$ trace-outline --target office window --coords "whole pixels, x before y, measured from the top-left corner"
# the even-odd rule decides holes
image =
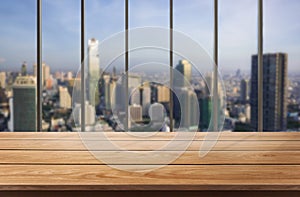
[[[257,111],[255,107],[252,110],[251,102],[257,102],[257,93],[251,97],[252,101],[250,101],[251,71],[253,72],[253,75],[257,76],[257,72],[251,69],[252,64],[257,63],[257,60],[252,60],[252,55],[257,54],[257,32],[258,14],[257,10],[258,8],[257,1],[247,0],[240,1],[238,0],[220,0],[219,5],[219,69],[222,75],[226,91],[226,101],[227,105],[226,114],[226,123],[230,123],[224,125],[224,130],[234,130],[238,131],[255,130],[251,123],[251,115],[250,111],[251,109],[257,118]],[[258,79],[254,78],[252,79],[256,80]]]
[[[37,99],[36,94],[36,79],[34,75],[33,65],[35,65],[36,53],[35,45],[36,41],[35,31],[36,33],[36,0],[30,0],[26,1],[18,0],[13,0],[11,1],[3,2],[0,7],[0,23],[1,27],[0,38],[1,47],[0,48],[0,81],[0,131],[36,131],[37,127],[36,110],[36,103]]]
[[[169,114],[170,94],[169,80],[170,76],[169,67],[169,8],[169,0],[156,0],[152,1],[144,0],[129,0],[129,21],[128,44],[129,50],[128,56],[129,60],[128,69],[128,129],[132,131],[168,131]]]
[[[73,88],[78,79],[75,75],[80,65],[80,0],[42,0],[42,44],[43,48],[42,52],[43,56],[42,61],[42,92],[42,127],[43,131],[72,131],[74,126],[74,119],[72,115],[72,110],[74,103],[72,102]],[[34,67],[36,73],[37,68],[36,63]]]
[[[174,45],[174,53],[173,57],[174,65],[174,88],[176,94],[173,99],[174,103],[174,111],[175,129],[183,131],[184,130],[192,130],[196,129],[200,131],[206,131],[212,129],[212,111],[213,77],[214,61],[213,57],[214,37],[214,2],[205,0],[203,1],[190,1],[190,3],[178,0],[174,0],[174,37],[173,41]],[[181,83],[183,79],[185,83]]]
[[[274,104],[275,107],[269,105],[264,107],[269,113],[274,114],[275,119],[266,123],[266,130],[281,131],[298,131],[300,127],[299,115],[300,111],[300,97],[299,93],[300,83],[299,73],[300,59],[300,24],[299,20],[300,15],[298,11],[300,4],[300,2],[296,0],[287,1],[279,0],[264,0],[264,53],[266,54],[263,59],[268,59],[267,65],[269,63],[270,71],[269,75],[270,81],[270,88],[268,91],[270,95],[270,99],[275,99],[269,104]],[[275,121],[275,125],[272,127],[267,124],[271,121]]]
[[[193,112],[200,116],[192,125],[203,131],[208,130],[214,110],[226,119],[223,130],[240,131],[258,131],[260,127],[265,131],[294,131],[299,129],[300,101],[298,91],[300,83],[298,73],[300,61],[299,52],[298,1],[292,0],[287,3],[282,0],[263,0],[263,14],[264,46],[260,47],[260,27],[261,21],[258,2],[250,0],[240,1],[235,0],[217,1],[219,5],[218,18],[219,22],[218,37],[214,37],[214,16],[217,6],[210,0],[182,2],[178,0],[171,1],[167,0],[128,0],[128,14],[125,13],[126,1],[116,0],[93,0],[85,1],[85,29],[81,29],[81,1],[63,0],[42,0],[42,57],[36,55],[37,17],[37,1],[31,0],[24,2],[20,0],[13,0],[1,5],[1,45],[0,66],[0,99],[1,103],[0,130],[29,131],[41,130],[46,131],[76,131],[81,129],[81,110],[85,108],[84,123],[88,130],[124,131],[130,122],[133,131],[143,129],[152,124],[153,114],[158,115],[165,126],[164,131],[172,130],[170,126],[178,130],[186,130],[178,126],[178,122],[191,126],[184,117],[192,117],[188,108],[199,109]],[[218,60],[219,75],[217,108],[213,108],[212,100],[214,60]],[[178,83],[187,85],[176,77],[174,71],[184,76],[192,87],[193,93],[180,93],[176,95],[173,86]],[[189,100],[189,107],[177,106],[181,98],[194,98],[198,106],[193,108]],[[85,55],[80,58],[80,40],[84,41],[83,47]],[[193,47],[197,45],[202,49],[203,54],[199,55]],[[182,40],[192,49],[185,50]],[[194,57],[201,59],[202,63],[192,61]],[[39,69],[37,59],[42,59]],[[201,65],[200,71],[193,68]],[[174,32],[168,31],[172,25]],[[128,26],[129,30],[128,34],[124,31]],[[219,47],[214,45],[219,39]],[[86,67],[83,73],[81,65]],[[41,77],[37,71],[42,70]],[[84,80],[80,74],[85,73]],[[126,54],[126,43],[129,50]],[[226,96],[226,102],[221,102]],[[227,109],[222,111],[225,104]],[[170,53],[171,46],[174,53]]]
[[[118,123],[123,120],[125,111],[124,109],[120,113],[120,106],[115,104],[124,101],[124,92],[122,91],[123,87],[119,85],[121,82],[121,77],[124,73],[125,69],[124,55],[125,45],[125,40],[124,31],[125,21],[124,17],[125,5],[124,1],[116,0],[109,1],[103,0],[94,0],[90,1],[85,1],[85,37],[83,38],[85,41],[85,55],[83,63],[85,67],[85,127],[86,131],[96,130],[97,131],[120,131],[122,127]],[[78,115],[81,108],[81,97],[82,91],[79,84],[77,84],[78,89],[75,93],[78,97],[76,100],[77,106],[75,114],[77,129],[80,129],[81,121]],[[80,72],[78,72],[78,77],[80,76]]]

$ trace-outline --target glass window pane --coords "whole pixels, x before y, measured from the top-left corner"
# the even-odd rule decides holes
[[[214,2],[209,0],[204,0],[200,1],[194,0],[187,2],[179,0],[174,0],[174,68],[173,72],[174,80],[173,86],[175,93],[173,94],[174,108],[175,129],[180,131],[191,130],[208,131],[211,125],[212,107],[212,99],[211,94],[212,86],[208,88],[208,82],[211,86],[213,81],[208,81],[206,76],[212,74],[214,62],[213,60],[214,28]]]
[[[125,26],[125,7],[124,1],[116,0],[106,1],[108,0],[92,0],[90,1],[86,1],[86,17],[85,21],[86,27],[86,35],[85,39],[86,47],[85,67],[86,79],[86,130],[98,130],[109,131],[120,130],[120,116],[124,117],[125,110],[120,111],[119,106],[115,107],[116,103],[123,102],[124,100],[123,86],[119,84],[122,75],[125,69],[124,55],[125,45],[125,36],[124,32]]]
[[[24,1],[22,0],[11,0],[0,4],[0,23],[1,27],[0,36],[0,87],[0,131],[37,131],[36,108],[36,79],[33,75],[33,65],[36,59],[36,6],[36,0],[30,0]]]
[[[300,96],[299,92],[300,84],[300,36],[300,24],[299,20],[300,15],[299,10],[300,2],[296,0],[289,0],[288,2],[283,0],[265,0],[264,3],[264,82],[263,86],[264,92],[264,130],[269,131],[298,131],[300,127],[299,114],[300,116]]]
[[[168,118],[169,120],[169,89],[168,84],[170,75],[169,74],[169,33],[168,29],[169,25],[169,0],[156,0],[152,1],[144,0],[131,0],[129,4],[129,62],[128,80],[129,108],[129,129],[132,131],[169,131]]]
[[[72,95],[74,83],[76,81],[75,74],[80,65],[80,0],[42,0],[42,19],[43,57],[42,71],[43,95],[42,107],[43,111],[43,118],[42,127],[44,131],[72,131],[74,126],[73,116],[71,116],[73,104],[72,101]]]
[[[257,117],[257,93],[252,92],[250,97],[251,69],[257,61],[252,60],[252,55],[257,54],[257,22],[258,8],[257,1],[249,0],[219,0],[219,67],[220,71],[223,76],[223,80],[225,85],[226,93],[227,106],[224,130],[239,131],[247,131],[256,130],[257,120],[253,120]],[[256,88],[257,84],[255,81],[257,78],[253,78],[252,83]],[[252,68],[252,75],[256,77],[257,73]]]

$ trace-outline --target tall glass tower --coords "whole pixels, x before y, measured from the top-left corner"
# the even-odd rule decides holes
[[[286,130],[287,124],[287,62],[288,58],[287,54],[283,53],[276,53],[272,54],[263,54],[263,84],[259,84],[259,85],[263,85],[263,131],[282,131]],[[258,110],[258,73],[258,60],[257,55],[252,55],[252,65],[251,88],[251,123],[254,129],[257,130],[258,119],[257,118]]]
[[[18,76],[13,86],[13,115],[14,131],[36,131],[37,129],[36,106],[36,80],[34,77],[30,76]]]
[[[99,49],[99,45],[98,40],[97,40],[93,38],[88,41],[88,69],[87,88],[87,98],[89,102],[92,106],[95,106],[99,104],[99,92],[98,83],[100,76],[100,66]]]

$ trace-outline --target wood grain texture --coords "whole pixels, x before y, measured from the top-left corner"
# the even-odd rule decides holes
[[[272,141],[270,140],[289,141],[300,140],[298,132],[221,132],[220,131],[218,141],[227,140],[255,140],[253,141],[265,140]],[[80,134],[77,132],[1,132],[0,139],[44,139],[67,140],[76,140],[80,139]],[[135,137],[136,133],[118,132],[106,132],[105,135],[114,139],[112,140],[142,140],[142,137]],[[149,131],[147,135],[152,136],[145,139],[150,140],[171,140],[177,135],[176,132],[167,132],[150,133]],[[196,135],[194,140],[203,140],[207,136],[207,132],[198,132]],[[97,132],[92,132],[88,135],[92,136],[89,138],[93,141],[93,135],[98,136]],[[181,134],[181,140],[187,139],[187,137],[184,137],[185,133]]]
[[[300,165],[300,153],[297,151],[284,151],[286,152],[278,151],[211,151],[204,157],[199,157],[199,151],[185,151],[180,157],[169,165],[178,164],[182,165],[186,164],[203,165],[201,164],[221,165],[240,165],[244,164],[251,165],[266,165],[270,164],[274,165],[276,164],[280,165],[284,164],[293,165]],[[20,150],[9,150],[5,151],[0,151],[0,164],[8,164],[12,165],[17,164],[31,164],[40,165],[55,164],[78,165],[82,164],[87,165],[96,165],[104,164],[101,160],[97,160],[90,152],[86,151],[50,151],[32,150],[28,151]],[[120,158],[117,151],[103,151],[101,154],[106,157],[116,157],[116,162],[112,164],[131,164],[124,158]],[[174,151],[160,151],[161,157],[174,153]],[[160,164],[155,161],[149,164]],[[139,151],[142,152],[149,153],[144,151]]]
[[[2,165],[0,172],[1,181],[0,184],[0,189],[5,190],[9,187],[12,189],[22,190],[26,185],[25,189],[32,188],[47,189],[60,189],[55,186],[63,186],[64,189],[73,189],[85,187],[90,188],[107,190],[158,189],[169,189],[173,190],[180,189],[218,190],[222,189],[239,190],[253,189],[254,187],[267,189],[282,190],[293,188],[295,190],[300,190],[300,165],[280,165],[282,166],[266,165],[262,166],[256,165],[216,165],[177,165],[167,166],[150,172],[140,173],[136,173],[116,170],[104,165],[9,165]],[[134,166],[125,166],[129,168]]]
[[[300,192],[300,133],[222,133],[215,147],[205,157],[199,158],[199,149],[206,135],[202,133],[197,134],[187,151],[182,154],[179,158],[164,167],[148,172],[133,173],[114,169],[97,160],[86,148],[80,139],[79,133],[0,133],[0,191],[55,190],[63,190],[74,191],[81,190],[122,191],[133,190],[137,191],[156,190],[175,191],[179,190],[206,191],[244,191],[248,190],[259,191],[269,190],[274,191],[282,191],[291,190]],[[136,150],[140,153],[147,153],[147,151],[161,147],[174,138],[175,133],[160,133],[146,140],[123,133],[109,133],[109,138],[116,144],[131,150]],[[140,165],[133,165],[125,158],[119,156],[120,151],[111,150],[103,145],[92,137],[87,142],[100,143],[100,148],[97,152],[108,158],[115,158],[116,164],[131,169],[139,169]],[[173,154],[177,151],[159,151],[157,156],[162,158],[169,154]],[[154,160],[146,164],[155,167],[160,164],[159,160]],[[185,143],[188,138],[183,137],[175,143]]]
[[[219,151],[284,151],[300,151],[300,141],[286,141],[282,140],[272,141],[263,140],[265,141],[241,140],[228,140],[226,141],[217,141],[215,145],[212,150]],[[6,140],[2,139],[4,140],[0,140],[0,150],[16,149],[23,150],[33,149],[38,150],[85,150],[87,149],[83,142],[79,139],[75,140],[54,140],[56,139],[49,140],[45,139],[41,140],[37,139],[14,139]],[[87,143],[96,145],[94,146],[96,147],[90,150],[119,150],[118,146],[127,150],[158,150],[160,149],[172,141],[160,140],[159,141],[145,140],[134,141],[130,140],[121,140],[123,141],[116,140],[111,142],[116,145],[116,148],[108,147],[105,143],[101,143],[101,141],[92,141],[84,141]],[[204,141],[194,141],[190,142],[184,141],[171,142],[174,143],[174,147],[169,149],[167,148],[164,150],[183,150],[179,148],[186,144],[191,143],[187,150],[192,150],[196,151],[200,149],[200,148]],[[205,148],[202,150],[206,150]]]

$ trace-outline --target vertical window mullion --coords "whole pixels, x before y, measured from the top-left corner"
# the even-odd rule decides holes
[[[125,73],[126,77],[125,84],[125,119],[125,123],[124,125],[125,131],[128,131],[128,123],[129,119],[128,108],[129,103],[128,82],[129,78],[128,80],[129,74],[128,76],[129,58],[128,60],[129,56],[128,49],[129,51],[128,37],[129,19],[129,9],[128,0],[125,0]]]
[[[85,130],[85,93],[86,95],[85,88],[85,64],[84,60],[85,54],[85,0],[81,0],[81,131],[84,132]]]
[[[258,84],[258,109],[258,131],[263,131],[263,0],[258,0]]]
[[[169,113],[170,111],[170,131],[173,132],[173,105],[174,107],[173,100],[173,65],[173,0],[170,0],[169,11],[169,29],[170,33],[169,37],[170,41],[170,61],[169,59],[170,65],[170,97],[169,95],[170,100],[169,102],[170,104],[169,109],[170,107]]]
[[[37,0],[37,127],[37,131],[42,131],[42,84],[42,59],[42,0]]]
[[[218,131],[218,120],[219,122],[218,113],[219,104],[218,97],[218,0],[214,0],[214,64],[214,69],[213,74],[214,72],[213,83],[213,131]]]

